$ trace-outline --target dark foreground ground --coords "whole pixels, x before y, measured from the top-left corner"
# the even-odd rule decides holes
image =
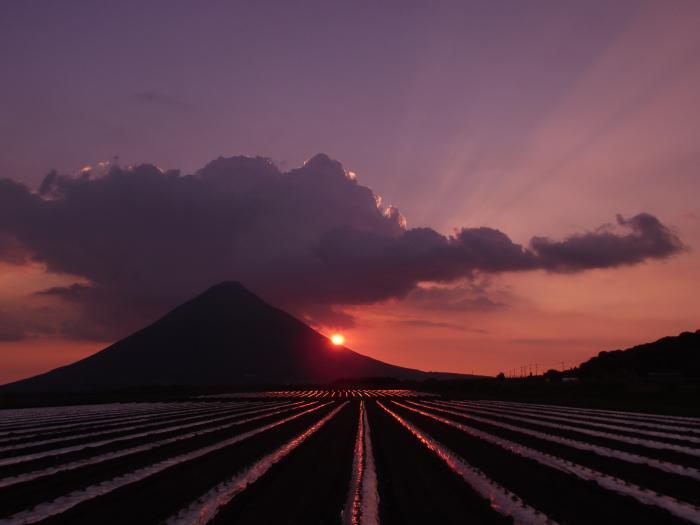
[[[451,399],[522,401],[536,403],[686,416],[700,417],[700,379],[672,382],[632,381],[613,380],[603,381],[589,380],[570,382],[539,376],[512,379],[476,378],[457,380],[401,381],[391,378],[377,378],[360,381],[355,380],[341,381],[321,387],[327,390],[368,389],[399,390],[414,390]],[[298,390],[313,390],[320,387],[313,385],[300,385],[290,386],[269,385],[254,392],[236,390],[229,387],[158,387],[127,389],[112,391],[45,393],[20,393],[2,390],[0,394],[0,409],[151,401],[156,402],[186,401],[194,397],[220,394],[258,396],[265,391]]]
[[[495,401],[444,400],[440,397],[393,391],[347,390],[342,393],[289,393],[273,396],[204,397],[175,401],[0,410],[0,524],[31,523],[100,524],[180,523],[295,524],[372,523],[396,524],[457,523],[494,524],[508,523],[639,524],[700,523],[700,418],[580,409]]]

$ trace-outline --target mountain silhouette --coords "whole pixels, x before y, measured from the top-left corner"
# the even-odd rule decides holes
[[[177,307],[157,321],[95,354],[69,365],[3,386],[3,390],[44,392],[102,390],[157,386],[217,386],[270,385],[304,383],[323,384],[343,378],[390,377],[401,379],[425,379],[431,377],[458,377],[458,374],[437,374],[391,365],[357,353],[347,348],[333,346],[327,338],[291,315],[268,304],[237,282],[224,282],[209,289],[193,299]]]

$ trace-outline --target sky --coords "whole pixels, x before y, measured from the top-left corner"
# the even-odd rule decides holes
[[[700,328],[700,94],[700,3],[693,1],[619,2],[147,2],[6,2],[0,20],[0,375],[1,383],[50,369],[89,354],[157,319],[171,308],[220,280],[238,280],[267,300],[294,313],[325,333],[342,332],[350,349],[390,362],[421,369],[491,374],[537,364],[538,369],[570,367],[597,353]]]

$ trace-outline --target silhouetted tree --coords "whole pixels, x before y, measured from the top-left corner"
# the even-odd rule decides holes
[[[549,370],[543,374],[546,380],[548,380],[552,382],[557,382],[561,381],[561,379],[562,373],[558,371],[555,369],[551,369]]]

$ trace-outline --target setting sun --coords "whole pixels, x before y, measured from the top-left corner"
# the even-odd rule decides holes
[[[330,339],[333,344],[334,345],[339,346],[344,344],[345,342],[345,338],[342,334],[336,333],[330,337]]]

